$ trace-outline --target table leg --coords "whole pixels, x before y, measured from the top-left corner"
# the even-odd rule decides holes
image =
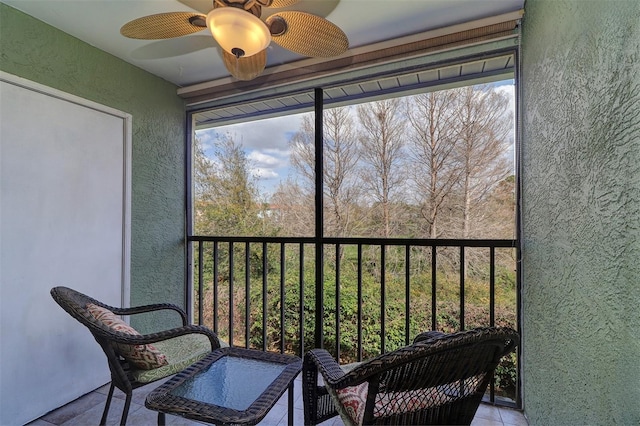
[[[157,422],[158,426],[165,426],[166,424],[165,417],[165,413],[161,412],[160,412],[158,414],[158,420]]]
[[[288,391],[288,426],[293,426],[294,424],[294,383],[295,382],[291,381]]]

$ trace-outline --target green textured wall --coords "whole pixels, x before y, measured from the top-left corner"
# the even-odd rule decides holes
[[[523,241],[523,299],[524,404],[531,425],[579,425],[640,424],[640,3],[636,0],[526,0],[522,33],[522,123]]]
[[[185,123],[184,103],[176,94],[176,86],[167,82],[16,10],[0,3],[0,69],[4,71],[99,103],[132,114],[132,155],[131,305],[161,301],[169,301],[184,305],[185,263],[185,151],[184,147]],[[144,320],[133,324],[145,330],[150,320]]]

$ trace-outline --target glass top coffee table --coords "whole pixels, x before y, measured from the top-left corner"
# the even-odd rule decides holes
[[[287,389],[289,390],[289,424],[293,425],[293,381],[301,370],[302,361],[299,357],[288,355],[241,348],[226,347],[211,352],[208,356],[179,373],[167,382],[151,392],[147,397],[145,407],[158,412],[158,425],[165,425],[165,413],[185,417],[193,420],[216,424],[255,424],[262,420]]]

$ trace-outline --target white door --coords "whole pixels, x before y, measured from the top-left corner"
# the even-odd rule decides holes
[[[120,306],[129,299],[129,233],[131,116],[123,113],[1,72],[0,77],[0,316],[1,320],[0,365],[0,424],[24,424],[108,382],[109,374],[105,356],[87,329],[61,309],[52,299],[49,292],[52,287],[63,285],[79,290],[109,304]]]

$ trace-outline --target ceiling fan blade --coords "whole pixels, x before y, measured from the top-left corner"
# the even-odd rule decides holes
[[[167,39],[191,34],[202,30],[206,28],[206,15],[194,12],[169,12],[142,17],[131,21],[122,26],[120,31],[123,36],[136,39]]]
[[[283,8],[291,6],[296,4],[300,2],[300,0],[273,0],[269,2],[269,0],[268,0],[263,3],[265,3],[265,7],[274,8]]]
[[[260,52],[252,56],[236,58],[234,55],[223,50],[223,57],[224,65],[231,74],[233,76],[239,80],[247,81],[254,79],[262,73],[266,65],[267,59],[266,48]]]
[[[312,57],[331,57],[340,55],[348,49],[349,43],[346,35],[339,27],[327,20],[318,16],[304,12],[296,11],[284,11],[272,15],[267,18],[266,22],[272,33],[272,40],[282,47],[302,55]]]

